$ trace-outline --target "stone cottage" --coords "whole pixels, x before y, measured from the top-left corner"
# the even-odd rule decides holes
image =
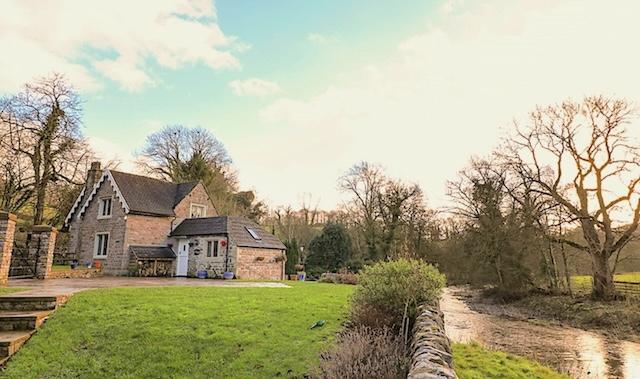
[[[253,221],[240,217],[218,216],[217,211],[202,183],[194,182],[176,184],[143,176],[111,170],[101,170],[99,162],[94,162],[88,174],[85,186],[65,220],[65,227],[69,232],[69,256],[75,257],[81,264],[99,266],[107,275],[182,276],[194,276],[205,271],[208,277],[221,277],[224,272],[232,272],[237,278],[278,280],[284,277],[285,246],[274,236],[265,232]]]

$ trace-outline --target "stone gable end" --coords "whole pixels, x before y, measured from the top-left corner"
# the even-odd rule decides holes
[[[213,203],[209,197],[202,183],[198,183],[189,194],[174,207],[174,211],[176,215],[176,220],[174,223],[174,227],[178,225],[183,220],[190,217],[191,204],[206,205],[206,216],[209,217],[218,216],[217,211]]]
[[[109,180],[105,179],[100,186],[86,208],[82,216],[74,218],[69,229],[76,232],[71,234],[70,246],[74,246],[80,264],[90,263],[94,261],[94,242],[96,233],[109,233],[108,248],[108,253],[106,259],[103,259],[103,270],[107,273],[121,273],[123,267],[126,267],[124,252],[125,247],[126,215],[122,204],[116,195],[115,189]],[[99,199],[110,196],[112,199],[111,218],[98,218],[98,214],[100,203]],[[78,241],[72,241],[75,237]]]
[[[272,249],[241,247],[237,247],[236,256],[236,275],[238,279],[280,280],[284,280],[284,251]]]

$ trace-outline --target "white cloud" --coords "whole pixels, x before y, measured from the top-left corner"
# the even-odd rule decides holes
[[[318,33],[311,33],[307,35],[307,40],[311,42],[316,44],[323,45],[327,44],[329,42],[329,38],[326,36],[322,34]]]
[[[444,15],[449,15],[455,11],[455,10],[463,5],[463,0],[446,0],[440,5],[439,10],[439,12]]]
[[[234,94],[240,96],[265,96],[275,94],[281,91],[280,87],[277,83],[257,78],[251,78],[243,80],[236,80],[229,83],[229,86]]]
[[[470,156],[487,154],[496,146],[500,137],[513,118],[522,116],[536,105],[556,102],[568,97],[579,98],[585,95],[602,93],[640,100],[640,56],[634,48],[640,28],[636,15],[640,14],[640,3],[633,1],[602,2],[597,0],[547,1],[512,2],[492,1],[456,9],[446,17],[433,21],[423,32],[406,38],[386,62],[371,62],[358,73],[343,73],[347,80],[335,83],[312,97],[279,99],[262,110],[261,115],[265,122],[263,133],[243,137],[242,143],[234,147],[241,175],[247,182],[260,183],[262,190],[276,203],[286,203],[300,193],[324,194],[324,206],[332,206],[339,198],[336,188],[336,178],[353,163],[364,159],[384,163],[391,174],[420,182],[435,206],[445,203],[444,183],[465,165]],[[293,186],[281,187],[291,178],[302,178]],[[629,128],[639,135],[637,128]]]
[[[46,75],[55,70],[67,74],[78,87],[89,90],[99,88],[96,72],[115,81],[128,90],[138,90],[155,82],[147,68],[151,60],[163,67],[177,69],[192,63],[202,63],[214,69],[232,68],[240,66],[232,51],[246,51],[247,46],[224,34],[216,22],[216,13],[211,0],[181,0],[138,1],[118,0],[106,2],[90,2],[82,0],[64,0],[45,2],[5,0],[0,13],[0,44],[11,49],[11,54],[0,54],[0,91],[11,91],[37,76]]]

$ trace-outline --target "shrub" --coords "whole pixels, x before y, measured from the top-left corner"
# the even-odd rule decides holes
[[[351,241],[348,233],[346,229],[342,224],[332,223],[328,223],[323,229],[321,234],[315,237],[309,244],[308,250],[309,254],[305,262],[307,273],[318,277],[325,272],[335,272],[346,265],[350,259],[352,254]]]
[[[295,266],[299,264],[299,246],[296,239],[292,239],[294,240],[289,240],[284,242],[286,249],[286,255],[287,259],[285,263],[285,272],[287,275],[296,274],[297,272]]]
[[[358,275],[354,273],[342,271],[338,273],[323,273],[320,278],[319,282],[327,283],[342,284],[347,284],[354,285],[358,283]]]
[[[359,274],[359,281],[352,299],[352,306],[351,319],[354,323],[371,327],[387,327],[406,334],[417,316],[417,307],[424,303],[433,303],[437,301],[445,284],[445,276],[431,265],[419,260],[400,259],[395,261],[380,262],[366,268]]]
[[[410,361],[404,344],[400,338],[387,329],[373,329],[366,327],[356,327],[345,332],[339,337],[338,342],[332,349],[322,355],[319,370],[312,378],[335,379],[349,378],[354,379],[367,379],[371,378],[390,379],[406,378]]]

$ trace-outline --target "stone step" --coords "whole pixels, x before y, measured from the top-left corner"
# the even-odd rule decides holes
[[[63,304],[69,297],[64,295],[52,296],[42,296],[14,295],[12,296],[0,296],[0,311],[29,311],[52,310],[56,308],[56,306]]]
[[[0,312],[0,331],[29,331],[34,330],[40,326],[45,321],[49,314],[53,312],[53,310],[48,310],[46,311],[18,311],[14,312],[6,311]]]
[[[17,351],[36,331],[32,330],[30,331],[4,331],[0,332],[0,359],[7,358],[16,353]]]

